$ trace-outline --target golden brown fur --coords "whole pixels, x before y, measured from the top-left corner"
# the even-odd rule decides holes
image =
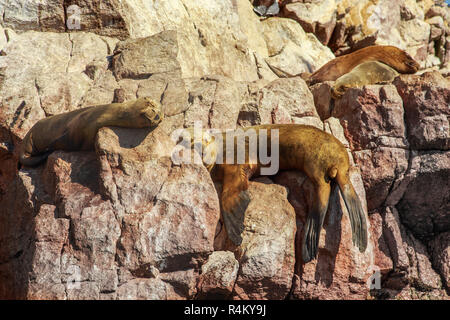
[[[336,58],[330,61],[323,66],[308,77],[307,82],[311,85],[321,82],[328,81],[333,81],[347,73],[360,64],[369,61],[378,61],[388,65],[400,73],[411,74],[417,72],[419,68],[419,64],[406,52],[394,46],[386,46],[376,45],[374,46],[370,46],[342,56]]]
[[[376,61],[369,61],[361,64],[356,67],[348,73],[338,78],[335,82],[331,90],[333,98],[338,99],[344,94],[347,89],[354,87],[359,87],[367,85],[376,84],[382,84],[391,83],[398,74],[396,71],[387,65]]]
[[[349,178],[350,163],[345,147],[333,136],[312,126],[291,124],[283,125],[263,125],[244,128],[245,132],[253,128],[259,136],[261,129],[267,129],[269,142],[274,129],[279,131],[279,169],[284,170],[294,169],[304,172],[315,186],[315,197],[304,230],[303,244],[302,249],[303,261],[307,262],[316,257],[320,232],[327,210],[331,187],[330,181],[335,181],[340,189],[349,212],[353,234],[353,241],[363,252],[367,245],[367,236],[365,214]],[[236,164],[236,148],[234,148],[235,158],[230,164],[225,156],[223,165],[217,162],[212,171],[214,180],[223,181],[222,193],[220,197],[224,222],[229,237],[238,246],[242,240],[241,233],[243,229],[244,213],[250,200],[247,192],[249,180],[254,174],[259,174],[262,167],[268,167],[261,164],[259,157],[255,161],[251,161],[246,151],[245,164]],[[222,133],[224,153],[226,155],[226,134]],[[247,151],[249,139],[245,139],[246,149]],[[268,148],[272,144],[268,143]],[[269,154],[273,151],[269,149]]]

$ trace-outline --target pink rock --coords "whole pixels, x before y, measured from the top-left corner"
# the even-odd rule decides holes
[[[438,233],[447,231],[450,227],[450,201],[449,185],[450,169],[450,151],[431,151],[429,152],[414,152],[410,161],[410,168],[404,179],[397,188],[404,192],[403,196],[396,206],[399,212],[403,224],[411,230],[415,237],[422,240],[427,240],[436,236]]]
[[[189,98],[188,109],[185,114],[185,127],[193,126],[195,121],[200,121],[204,128],[225,129],[235,129],[240,107],[240,97],[239,84],[231,79],[221,76],[211,76],[200,78],[191,78],[185,80],[187,89],[189,93]]]
[[[239,269],[233,292],[233,299],[283,299],[287,297],[291,288],[295,262],[294,243],[296,228],[294,211],[286,199],[287,194],[285,188],[274,184],[264,184],[256,182],[251,182],[249,188],[251,201],[246,211],[244,223],[245,228],[242,234],[243,240],[241,246],[233,248],[239,263]],[[227,233],[223,227],[221,233]]]
[[[292,297],[298,299],[365,299],[369,292],[367,282],[374,270],[374,247],[372,243],[372,237],[369,229],[369,244],[365,253],[360,253],[358,249],[353,246],[350,223],[345,205],[336,188],[330,199],[329,208],[319,242],[319,251],[317,259],[304,265],[301,261],[301,250],[302,228],[311,203],[312,191],[312,185],[303,173],[286,171],[281,173],[275,178],[275,182],[287,186],[289,193],[288,198],[295,208],[297,216],[297,225],[299,230],[296,237],[296,256],[297,264],[292,293]],[[361,179],[357,170],[352,170],[351,180],[361,199],[364,200],[364,190]],[[367,217],[369,228],[370,222]],[[365,201],[362,201],[364,207]]]
[[[408,167],[409,152],[405,149],[384,147],[379,147],[375,149],[358,151],[353,152],[355,162],[360,169],[366,192],[368,210],[371,211],[381,207],[385,202],[392,189],[394,183],[401,181],[405,174]]]
[[[259,106],[260,112],[261,124],[274,123],[288,123],[289,119],[299,118],[306,117],[319,117],[315,108],[313,97],[304,80],[299,77],[292,78],[286,78],[274,80],[260,90],[261,97]]]
[[[414,287],[421,291],[430,292],[441,289],[441,282],[439,276],[432,267],[429,255],[425,246],[402,226],[397,210],[394,208],[387,208],[382,214],[383,220],[383,233],[385,241],[389,249],[390,255],[394,264],[393,270],[387,279],[383,282],[383,288],[386,289],[394,290],[394,295],[402,295],[401,291],[410,286]]]
[[[213,245],[219,214],[218,198],[208,172],[202,165],[173,166],[169,156],[173,143],[165,133],[173,124],[170,120],[150,134],[136,131],[132,129],[106,128],[98,135],[97,148],[101,159],[93,152],[55,152],[50,155],[45,165],[34,169],[21,170],[15,180],[14,186],[4,199],[9,209],[1,212],[0,219],[3,232],[0,236],[0,243],[10,243],[0,247],[1,275],[0,296],[7,298],[52,299],[110,299],[121,298],[170,299],[191,298],[195,296],[199,268],[213,250]],[[7,214],[16,209],[17,214]]]
[[[373,237],[374,249],[374,265],[377,266],[380,271],[381,275],[385,276],[389,274],[393,269],[393,262],[390,256],[390,252],[383,235],[383,221],[382,217],[379,213],[375,212],[369,216],[371,228],[370,231]]]
[[[209,257],[207,262],[202,265],[202,272],[197,286],[199,287],[199,293],[197,296],[198,299],[223,299],[231,296],[239,268],[239,263],[235,258],[233,253],[229,251],[214,251]]]
[[[343,97],[336,101],[332,112],[332,116],[340,119],[341,124],[344,129],[346,137],[353,151],[357,150],[370,149],[380,146],[395,147],[405,147],[406,143],[405,131],[405,127],[403,119],[404,115],[402,105],[402,101],[394,86],[390,85],[371,85],[360,88],[352,88],[346,91]]]
[[[447,289],[450,289],[450,232],[446,232],[440,234],[435,238],[431,241],[428,244],[431,249],[432,262],[435,269],[437,269],[441,276]]]
[[[333,99],[331,95],[331,89],[334,82],[326,81],[327,82],[322,82],[314,85],[310,87],[310,89],[314,97],[314,103],[321,120],[325,120],[331,117],[331,115],[334,103]]]
[[[413,149],[424,150],[434,149],[435,150],[448,150],[450,146],[450,128],[448,119],[450,115],[450,82],[442,76],[438,71],[433,72],[427,72],[420,76],[414,75],[403,75],[397,78],[394,83],[402,99],[405,110],[405,117],[408,139]]]
[[[318,39],[322,44],[327,45],[330,40],[336,25],[335,5],[335,1],[324,1],[320,2],[314,1],[289,1],[289,3],[284,6],[282,12],[282,17],[290,18],[300,23],[305,32],[315,34]],[[321,4],[325,7],[319,7]]]

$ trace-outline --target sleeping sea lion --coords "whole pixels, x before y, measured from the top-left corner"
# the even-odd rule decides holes
[[[80,109],[65,113],[55,115],[39,120],[28,132],[22,142],[19,156],[19,160],[22,165],[29,166],[35,166],[46,160],[49,154],[55,150],[73,151],[82,150],[94,150],[95,137],[99,129],[106,126],[114,126],[136,128],[153,127],[160,123],[163,118],[160,104],[148,98],[142,98],[124,103],[114,103],[105,105],[93,106]]]
[[[417,72],[420,66],[408,53],[394,46],[388,46],[376,45],[374,46],[370,46],[336,58],[330,61],[309,76],[302,76],[308,83],[310,85],[321,82],[328,81],[333,81],[345,74],[350,72],[354,68],[362,63],[370,61],[378,61],[388,65],[400,73],[411,74]]]
[[[305,173],[312,182],[315,188],[315,197],[305,225],[302,248],[302,256],[305,263],[313,259],[317,256],[319,237],[327,210],[332,183],[337,182],[350,216],[354,244],[358,246],[363,253],[367,246],[367,228],[365,214],[349,177],[350,164],[347,152],[343,144],[333,136],[312,126],[295,124],[277,124],[275,125],[262,125],[243,128],[244,137],[245,160],[240,163],[236,161],[238,146],[238,138],[233,137],[234,155],[230,158],[226,157],[227,151],[227,133],[215,133],[215,143],[222,139],[222,146],[217,145],[217,157],[222,154],[220,161],[216,161],[211,173],[214,180],[223,182],[223,188],[220,196],[223,218],[228,235],[234,244],[239,245],[242,241],[241,234],[243,230],[244,213],[250,201],[247,190],[250,178],[269,166],[268,161],[261,162],[261,142],[259,138],[263,133],[268,141],[272,141],[272,135],[278,135],[277,144],[265,143],[267,149],[264,154],[274,154],[279,153],[278,160],[279,169],[284,170],[296,169]],[[258,135],[256,153],[250,156],[249,137],[251,129]],[[210,140],[205,145],[211,144]]]
[[[392,68],[385,64],[377,61],[369,61],[361,64],[357,66],[351,71],[338,78],[335,82],[333,87],[331,91],[333,98],[337,99],[341,97],[345,92],[349,88],[354,87],[358,87],[366,85],[375,84],[384,84],[392,82],[397,75],[398,77],[398,72]]]

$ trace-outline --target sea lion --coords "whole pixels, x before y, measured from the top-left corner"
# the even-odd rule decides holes
[[[373,84],[384,84],[392,82],[397,75],[398,77],[398,72],[386,64],[376,61],[368,61],[357,66],[348,73],[338,78],[335,82],[331,92],[334,99],[340,98],[344,94],[346,90],[352,87],[358,87]]]
[[[354,52],[338,57],[330,61],[309,76],[303,74],[302,78],[306,79],[309,85],[326,81],[333,81],[345,74],[349,72],[354,68],[362,63],[370,61],[378,61],[388,65],[400,73],[411,74],[417,72],[420,66],[408,53],[394,46],[388,46],[376,45],[363,48]]]
[[[28,132],[22,142],[19,157],[20,164],[27,166],[35,166],[46,160],[49,154],[55,150],[73,151],[80,150],[94,150],[95,137],[99,129],[106,126],[114,126],[136,128],[153,127],[160,123],[164,116],[163,115],[160,104],[148,98],[142,98],[124,103],[115,103],[104,105],[92,106],[65,113],[55,115],[39,120]]]
[[[233,137],[234,151],[233,159],[226,158],[227,150],[227,133],[215,134],[215,143],[222,139],[222,146],[217,146],[217,156],[222,152],[221,161],[216,162],[211,173],[214,181],[223,181],[222,192],[220,196],[223,220],[229,237],[235,245],[239,245],[242,241],[241,234],[243,230],[244,213],[250,201],[247,190],[250,178],[268,166],[267,162],[262,163],[260,150],[262,141],[258,139],[256,155],[250,156],[249,147],[249,131],[253,129],[258,137],[265,133],[268,141],[272,139],[272,135],[278,134],[277,151],[272,148],[270,143],[263,143],[268,146],[266,152],[271,154],[279,152],[278,163],[279,169],[284,170],[296,169],[304,172],[312,182],[315,188],[315,194],[304,230],[302,249],[303,262],[308,262],[317,256],[319,237],[327,210],[332,183],[337,182],[350,216],[354,244],[358,246],[363,253],[367,246],[367,228],[365,214],[349,177],[350,164],[347,151],[342,143],[333,136],[312,126],[295,124],[276,124],[274,125],[262,125],[243,128],[245,145],[245,160],[239,164],[236,160],[238,138]]]

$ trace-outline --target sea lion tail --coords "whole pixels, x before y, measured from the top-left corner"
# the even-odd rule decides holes
[[[353,244],[358,246],[360,252],[364,252],[367,247],[367,226],[365,214],[360,201],[351,183],[348,175],[348,171],[345,173],[338,171],[336,178],[339,187],[345,203],[346,207],[348,211],[351,224],[352,232],[352,238]]]

